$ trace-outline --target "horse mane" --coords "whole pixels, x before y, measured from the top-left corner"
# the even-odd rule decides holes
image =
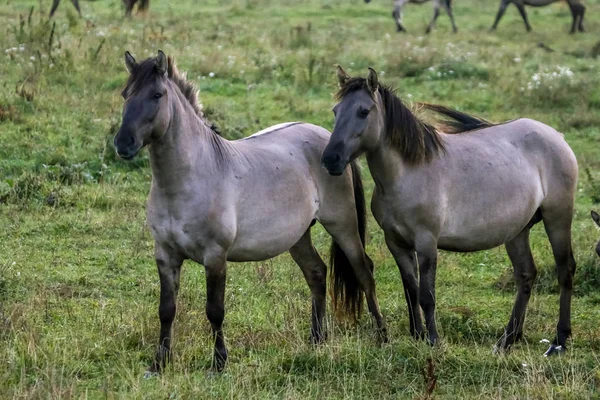
[[[413,165],[431,161],[433,157],[445,151],[444,144],[441,135],[437,131],[434,126],[422,120],[413,113],[396,95],[394,87],[378,84],[378,92],[381,97],[385,111],[385,136],[389,144],[398,151],[406,162]],[[417,103],[418,107],[435,112],[447,118],[437,119],[436,123],[445,134],[460,134],[496,125],[485,120],[444,106],[426,103]],[[359,90],[365,90],[370,93],[366,79],[359,77],[353,77],[348,80],[338,91],[335,95],[336,100],[340,101],[350,93]]]
[[[458,134],[494,126],[495,124],[486,120],[440,105],[425,103],[418,103],[419,106],[427,110],[429,110],[447,117],[436,121],[444,133],[451,134]]]
[[[396,149],[407,163],[415,165],[431,161],[433,157],[445,151],[444,144],[440,135],[433,126],[419,119],[396,95],[394,87],[378,84],[378,92],[382,100],[385,113],[385,137],[392,148]],[[352,77],[340,88],[334,97],[339,101],[352,92],[359,90],[365,90],[370,93],[366,79],[361,77]]]

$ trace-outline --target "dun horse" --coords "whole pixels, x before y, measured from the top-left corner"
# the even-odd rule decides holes
[[[125,99],[122,124],[114,140],[117,155],[128,160],[134,158],[143,146],[149,146],[152,183],[147,205],[147,221],[155,242],[155,255],[161,286],[159,313],[161,327],[157,354],[150,371],[159,371],[171,355],[172,325],[175,316],[181,264],[187,258],[205,266],[207,295],[206,312],[214,337],[213,367],[221,371],[228,356],[222,327],[225,311],[224,304],[227,261],[255,261],[267,259],[288,251],[301,269],[312,293],[312,317],[311,340],[318,343],[324,339],[323,322],[326,306],[326,266],[312,245],[310,227],[318,220],[333,238],[331,260],[333,273],[334,305],[340,305],[341,310],[356,316],[360,313],[363,291],[377,326],[380,340],[387,341],[387,336],[376,297],[372,262],[364,252],[366,215],[360,173],[356,164],[341,177],[331,177],[320,165],[320,158],[329,138],[329,132],[318,126],[296,122],[276,125],[242,140],[229,141],[216,134],[203,118],[195,89],[178,71],[172,59],[159,50],[158,56],[139,63],[127,52],[124,60],[130,75],[123,93]]]
[[[433,345],[438,339],[435,317],[435,283],[438,249],[459,252],[470,252],[492,248],[504,244],[513,266],[517,289],[516,301],[506,329],[496,348],[500,350],[507,349],[522,336],[526,308],[537,272],[529,244],[529,228],[543,220],[556,262],[560,289],[560,312],[556,336],[546,354],[563,351],[571,331],[570,314],[573,278],[576,266],[571,247],[571,228],[578,168],[575,156],[561,134],[550,127],[534,120],[522,119],[496,125],[442,106],[428,105],[424,106],[449,118],[443,133],[416,117],[389,88],[379,84],[376,73],[371,69],[368,78],[351,78],[338,66],[340,89],[337,94],[338,104],[334,107],[335,126],[322,158],[323,164],[332,175],[345,174],[346,165],[364,152],[375,184],[371,207],[376,220],[384,232],[386,243],[394,257],[400,270],[409,312],[411,334],[416,337],[427,337]],[[420,307],[425,315],[425,331],[422,323]]]
[[[495,30],[507,7],[511,3],[515,4],[519,11],[525,24],[528,33],[532,29],[528,21],[528,18],[525,10],[525,6],[541,7],[563,0],[500,0],[500,7],[493,25],[490,30]],[[583,33],[584,30],[583,21],[586,8],[585,7],[580,0],[564,0],[568,3],[573,19],[570,33],[574,33],[578,30]]]
[[[426,33],[430,33],[433,28],[440,13],[440,8],[444,9],[450,18],[453,30],[456,34],[457,28],[454,19],[451,3],[452,0],[432,0],[432,2],[434,13],[432,19],[426,29]],[[394,0],[394,8],[392,15],[396,23],[398,33],[399,32],[407,32],[402,21],[402,9],[407,3],[416,4],[422,4],[428,2],[429,0]],[[366,3],[370,3],[372,0],[365,0]]]

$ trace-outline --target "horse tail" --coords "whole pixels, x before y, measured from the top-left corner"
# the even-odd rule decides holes
[[[452,0],[445,0],[445,1],[447,8],[451,8],[451,6]]]
[[[333,289],[333,304],[335,312],[338,316],[340,310],[344,315],[351,316],[354,321],[360,319],[363,301],[363,291],[361,288],[360,283],[349,260],[337,243],[332,239],[330,255],[330,267],[332,271]],[[359,236],[364,250],[366,242],[365,240],[366,224],[366,206],[363,187],[359,165],[354,161],[351,166],[355,205],[357,215]],[[372,263],[369,264],[372,270]]]
[[[437,121],[445,133],[451,134],[455,134],[484,128],[494,126],[495,124],[478,117],[473,116],[444,106],[426,103],[419,103],[420,106],[427,110],[430,110],[447,118],[441,119]]]

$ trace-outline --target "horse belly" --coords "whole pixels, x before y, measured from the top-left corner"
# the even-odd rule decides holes
[[[248,261],[260,261],[272,258],[289,250],[292,246],[296,244],[309,227],[311,222],[310,218],[305,218],[304,221],[292,221],[287,227],[277,226],[270,229],[258,226],[255,229],[239,232],[232,246],[228,252],[228,260],[241,262]]]
[[[534,185],[527,188],[514,188],[492,198],[488,197],[485,201],[462,205],[449,211],[438,240],[438,248],[445,250],[467,252],[490,249],[504,244],[512,239],[526,227],[540,206],[543,198],[542,188]]]

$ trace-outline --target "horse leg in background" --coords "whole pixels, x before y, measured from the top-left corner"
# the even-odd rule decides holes
[[[500,20],[504,14],[508,5],[510,2],[510,0],[501,0],[499,9],[495,20],[492,27],[491,26],[490,31],[495,31]]]
[[[419,290],[417,266],[414,250],[403,247],[397,244],[397,242],[388,235],[386,235],[386,243],[396,262],[400,272],[404,289],[405,296],[408,308],[410,330],[410,334],[416,339],[420,339],[424,338],[424,331],[421,314],[421,309],[419,303]]]
[[[585,30],[583,24],[584,17],[586,8],[583,4],[579,3],[577,7],[578,7],[579,11],[579,21],[578,28],[579,32],[584,32]]]
[[[53,2],[50,13],[49,17],[53,17],[54,14],[60,3],[60,0],[53,0]]]
[[[156,373],[161,371],[165,366],[171,357],[171,348],[172,326],[176,313],[176,301],[179,288],[180,272],[183,259],[173,252],[155,243],[155,255],[160,281],[160,293],[159,316],[161,325],[159,341],[155,359],[150,369],[149,373]]]
[[[225,314],[224,305],[226,278],[226,257],[224,253],[213,257],[208,258],[205,262],[207,297],[206,304],[206,315],[211,325],[214,344],[214,351],[212,364],[214,369],[219,372],[223,370],[227,360],[227,350],[225,344],[222,326]]]
[[[571,11],[573,20],[572,25],[570,32],[572,34],[579,30],[580,32],[584,32],[583,21],[584,16],[585,12],[585,6],[577,0],[568,0],[568,4]]]
[[[440,12],[439,7],[440,9],[439,3],[436,1],[433,2],[434,9],[434,13],[432,19],[427,27],[425,32],[426,34],[430,33],[434,26],[436,21],[439,16]]]
[[[393,9],[392,15],[395,21],[397,27],[397,31],[400,32],[406,32],[406,30],[403,25],[402,22],[402,7],[409,1],[405,0],[394,0],[394,11]]]
[[[515,342],[521,339],[522,335],[526,309],[530,298],[532,289],[537,273],[529,242],[529,237],[530,227],[534,224],[530,224],[514,238],[505,244],[506,250],[513,266],[515,280],[517,285],[517,295],[511,316],[504,333],[495,348],[496,351],[507,350]],[[542,219],[538,219],[534,222],[538,222]]]
[[[311,291],[312,299],[312,308],[311,317],[312,323],[310,339],[311,343],[320,343],[325,339],[326,335],[323,329],[323,320],[326,310],[326,281],[327,267],[315,249],[312,242],[309,228],[299,241],[289,250],[292,257],[301,269],[308,285]]]
[[[529,23],[525,8],[525,6],[521,0],[520,2],[516,2],[514,3],[518,9],[521,15],[526,27],[527,32],[530,32],[532,29]]]
[[[419,301],[425,317],[425,326],[428,332],[428,340],[430,344],[435,345],[438,339],[435,317],[435,284],[437,264],[437,240],[428,232],[423,232],[417,236],[415,243],[419,269]]]
[[[125,16],[127,17],[131,17],[132,11],[137,0],[123,0],[126,9],[125,12]]]
[[[551,245],[556,264],[559,285],[560,287],[560,305],[559,318],[556,336],[545,355],[549,355],[566,350],[566,341],[571,333],[571,303],[573,280],[576,268],[576,263],[573,256],[571,240],[571,227],[573,211],[572,203],[569,207],[560,206],[555,209],[551,209],[542,207],[542,213],[544,225]]]
[[[458,30],[456,25],[455,22],[452,9],[451,0],[440,0],[443,2],[441,3],[449,17],[450,18],[453,30],[453,33],[456,33]]]
[[[80,17],[82,16],[79,4],[79,0],[71,0]]]

